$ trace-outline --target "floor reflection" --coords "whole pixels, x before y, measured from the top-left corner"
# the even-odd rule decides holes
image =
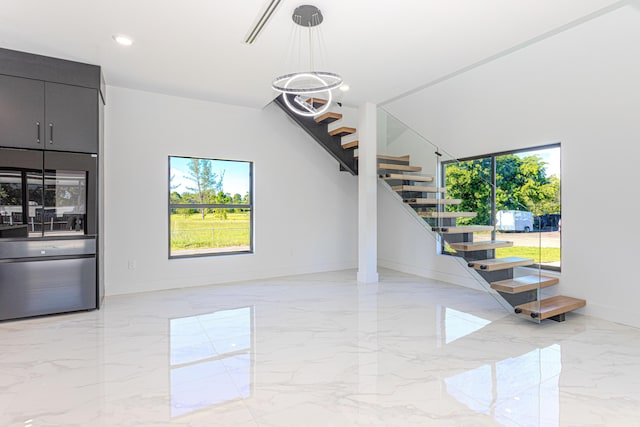
[[[458,339],[471,334],[481,329],[491,323],[491,321],[477,316],[447,307],[438,306],[438,317],[437,321],[440,325],[439,329],[440,333],[440,343],[448,344]]]
[[[252,395],[254,342],[254,307],[243,307],[194,316],[170,319],[170,360],[171,416],[176,417],[216,405],[240,399],[246,399]]]
[[[555,344],[548,347],[537,349],[517,357],[505,359],[490,365],[484,365],[469,371],[458,374],[445,379],[446,389],[448,393],[474,411],[491,416],[500,424],[507,425],[559,426],[559,379],[562,368],[560,345]]]

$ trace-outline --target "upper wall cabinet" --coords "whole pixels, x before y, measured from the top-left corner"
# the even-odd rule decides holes
[[[61,84],[45,82],[45,141],[46,149],[60,151],[72,151],[94,153],[98,153],[98,90]]]
[[[44,82],[40,81],[0,75],[0,146],[34,148],[42,148],[44,137],[43,133],[44,127]]]
[[[98,153],[98,91],[93,89],[8,76],[0,76],[0,146],[94,153]]]
[[[0,146],[89,153],[98,153],[101,112],[99,104],[104,101],[104,84],[100,70],[97,66],[2,49],[0,49]]]

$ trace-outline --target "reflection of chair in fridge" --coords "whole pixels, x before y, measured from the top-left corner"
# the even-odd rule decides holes
[[[66,224],[66,229],[72,231],[78,231],[82,230],[82,218],[80,215],[74,214],[64,214],[63,216],[63,220],[62,222]]]

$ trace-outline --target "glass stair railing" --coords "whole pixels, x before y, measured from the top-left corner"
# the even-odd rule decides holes
[[[514,198],[499,191],[494,184],[496,170],[495,161],[490,158],[480,158],[461,161],[421,135],[380,107],[377,116],[378,176],[401,197],[405,206],[419,217],[427,230],[436,236],[440,254],[454,257],[475,281],[512,314],[536,322],[549,318],[562,322],[565,313],[585,305],[585,301],[561,296],[545,298],[544,294],[560,282],[556,276],[545,274],[541,267],[544,261],[541,227],[534,224],[532,212],[541,213],[537,206],[525,206]],[[496,226],[497,213],[496,206],[509,211],[511,215],[501,213],[499,227]],[[509,229],[509,220],[512,224],[512,232],[503,232]]]

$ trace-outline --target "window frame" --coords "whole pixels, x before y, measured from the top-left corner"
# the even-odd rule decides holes
[[[168,208],[167,212],[168,252],[168,259],[198,258],[233,255],[250,254],[254,254],[254,178],[254,162],[246,160],[226,159],[200,157],[180,155],[168,155],[168,162],[167,187],[167,204]],[[248,204],[177,204],[171,203],[171,158],[178,158],[189,159],[247,163],[249,166],[249,193]],[[171,213],[172,209],[249,209],[249,250],[221,251],[185,254],[183,255],[172,255],[171,242],[172,237],[171,218]]]
[[[446,166],[453,163],[485,159],[490,159],[491,163],[491,168],[490,172],[491,182],[489,183],[492,187],[491,192],[491,225],[495,227],[496,221],[496,206],[495,189],[497,184],[496,179],[496,159],[501,156],[523,153],[534,151],[541,151],[547,149],[557,148],[561,150],[561,142],[556,142],[538,146],[508,150],[484,154],[444,161],[441,164],[439,174],[441,182],[446,183]],[[560,266],[555,266],[539,263],[532,264],[530,267],[537,268],[548,271],[561,272],[562,266],[562,238],[560,241]],[[560,157],[560,215],[562,215],[562,157]],[[444,248],[444,242],[443,240],[442,253],[447,253]],[[495,229],[492,233],[492,239],[495,239]]]

